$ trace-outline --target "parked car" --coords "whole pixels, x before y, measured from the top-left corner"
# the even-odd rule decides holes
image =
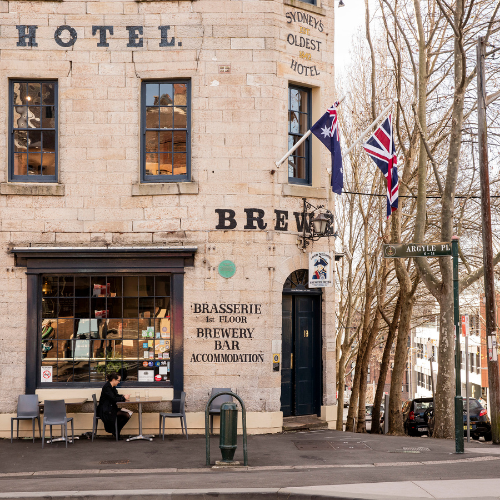
[[[470,434],[473,439],[477,440],[482,436],[486,441],[490,441],[492,438],[491,423],[486,410],[477,399],[469,398],[470,428]],[[435,421],[433,410],[428,413],[428,419],[429,435],[432,436],[434,431]],[[464,410],[463,415],[464,431],[464,435],[467,435],[467,415],[465,407],[466,403],[464,398]]]
[[[419,399],[407,400],[402,406],[404,429],[405,433],[411,436],[419,436],[425,434],[429,434],[428,420],[430,412],[433,410],[433,398],[417,398]]]

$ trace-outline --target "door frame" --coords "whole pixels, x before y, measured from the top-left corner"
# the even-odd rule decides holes
[[[318,389],[319,398],[317,411],[316,415],[320,416],[323,397],[323,328],[322,305],[323,301],[321,288],[315,289],[309,289],[301,287],[297,289],[283,289],[282,295],[292,296],[292,322],[292,342],[291,349],[294,354],[294,349],[295,343],[294,338],[295,334],[294,313],[295,305],[293,299],[294,296],[313,296],[319,298],[319,309],[318,328],[320,337],[318,350],[319,354],[319,360]],[[295,387],[294,372],[292,368],[291,379],[291,389],[292,393],[291,402],[291,416],[294,416],[295,412]],[[283,331],[282,333],[282,343],[283,341]]]

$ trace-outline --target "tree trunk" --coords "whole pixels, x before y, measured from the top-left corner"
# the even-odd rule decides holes
[[[391,350],[395,337],[401,309],[401,294],[400,292],[394,313],[393,319],[389,326],[389,330],[382,358],[379,377],[373,406],[372,419],[371,433],[377,434],[380,430],[380,413],[381,407],[390,359]],[[386,407],[385,411],[387,415],[388,410]]]
[[[374,343],[379,331],[380,313],[377,309],[375,316],[370,332],[367,344],[362,361],[360,383],[358,413],[357,428],[357,432],[366,433],[366,403],[367,381],[368,369]]]
[[[452,264],[451,259],[446,259],[448,266],[443,262],[442,266],[443,278],[445,285],[439,302],[440,306],[440,330],[438,360],[438,370],[435,394],[435,425],[433,437],[440,438],[454,438],[454,405],[455,383],[454,377],[455,373],[454,364],[454,320],[453,297],[452,272]]]
[[[404,434],[402,412],[401,392],[403,377],[407,362],[407,340],[411,330],[411,319],[414,300],[411,291],[402,286],[401,289],[401,315],[398,330],[396,350],[394,360],[394,367],[392,372],[391,383],[389,408],[389,412],[385,409],[386,415],[389,419],[389,435],[400,435]]]
[[[358,404],[360,375],[360,371],[356,363],[355,373],[352,388],[346,424],[346,432],[354,432],[354,419],[357,414]],[[358,349],[358,354],[357,361],[360,355]]]

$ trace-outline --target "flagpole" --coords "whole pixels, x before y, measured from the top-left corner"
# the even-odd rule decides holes
[[[295,145],[282,157],[279,161],[275,162],[276,166],[279,168],[282,163],[311,135],[312,131],[309,129]],[[346,93],[338,102],[339,104],[340,105],[347,95]]]
[[[393,105],[395,103],[399,100],[398,99],[394,99],[394,101],[383,110],[379,115],[369,126],[358,138],[351,146],[346,152],[343,152],[343,156],[349,154],[351,150],[363,140],[371,131],[374,125],[378,122],[389,112]]]

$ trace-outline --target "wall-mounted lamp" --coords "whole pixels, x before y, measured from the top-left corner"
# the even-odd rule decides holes
[[[336,236],[333,231],[333,222],[334,218],[332,213],[322,205],[317,207],[306,201],[306,198],[303,198],[303,212],[302,216],[303,226],[303,232],[300,243],[303,250],[308,246],[310,241],[316,241],[323,237]]]
[[[345,5],[343,1],[344,0],[339,0],[338,8],[339,7],[344,7]]]

